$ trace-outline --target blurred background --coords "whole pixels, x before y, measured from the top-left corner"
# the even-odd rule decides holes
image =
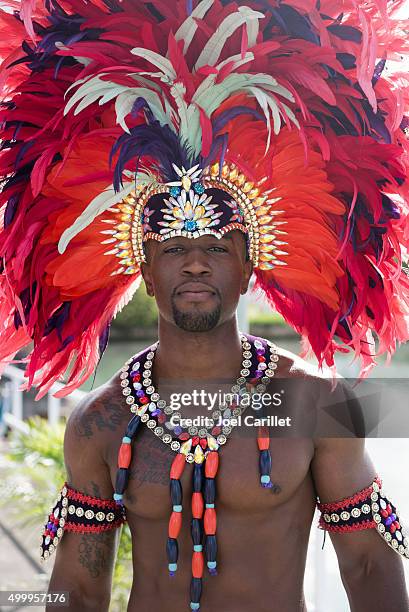
[[[0,589],[46,589],[53,560],[44,565],[39,563],[39,547],[42,525],[65,475],[62,454],[62,445],[65,420],[83,394],[109,379],[129,357],[157,339],[156,332],[157,314],[155,304],[142,287],[132,301],[117,318],[112,328],[110,342],[93,379],[88,381],[80,390],[61,400],[52,396],[59,387],[53,387],[48,395],[36,402],[34,392],[23,393],[20,389],[23,371],[15,365],[7,367],[0,384]],[[317,529],[318,514],[312,525],[305,580],[305,593],[309,612],[348,612],[349,608],[339,575],[335,553],[328,536],[322,551],[323,533]],[[399,510],[404,522],[409,519],[409,490],[407,476],[409,465],[409,447],[407,438],[382,438],[382,429],[378,429],[378,438],[367,439],[367,448],[384,482],[385,489]],[[298,354],[300,350],[299,339],[278,315],[272,312],[261,296],[251,292],[241,300],[238,316],[241,330],[271,339],[280,346]],[[131,550],[129,534],[126,528],[122,531],[120,551],[115,572],[111,612],[125,611],[131,578]],[[409,344],[399,347],[389,366],[382,358],[370,377],[409,379]],[[355,378],[359,372],[359,363],[352,363],[352,356],[339,355],[336,360],[338,370],[344,377]],[[405,562],[405,570],[409,585],[409,561]],[[33,610],[22,606],[19,610]]]

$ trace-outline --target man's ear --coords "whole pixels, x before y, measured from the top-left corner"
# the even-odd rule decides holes
[[[145,262],[141,264],[141,273],[146,287],[146,291],[149,297],[154,297],[154,292],[151,271],[149,264]]]
[[[242,295],[246,294],[248,290],[249,284],[253,271],[253,264],[251,260],[247,260],[244,265],[243,276],[240,293]]]

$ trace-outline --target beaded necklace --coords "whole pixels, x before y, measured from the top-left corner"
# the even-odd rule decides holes
[[[191,532],[193,544],[192,575],[190,590],[190,610],[199,610],[204,566],[204,549],[208,571],[212,575],[217,574],[216,568],[217,564],[216,517],[215,500],[216,496],[215,479],[219,464],[219,450],[226,442],[235,425],[213,426],[209,432],[207,427],[189,427],[173,426],[168,418],[174,411],[159,395],[152,382],[152,365],[159,342],[157,342],[126,362],[120,373],[122,392],[133,416],[129,422],[118,453],[118,468],[116,477],[114,499],[118,505],[123,505],[123,495],[127,486],[132,455],[131,444],[141,423],[145,423],[154,434],[176,454],[170,469],[170,489],[172,510],[169,522],[166,547],[169,573],[172,577],[177,570],[178,550],[178,538],[182,523],[182,488],[180,479],[187,462],[193,464],[193,490],[191,503],[192,515]],[[274,375],[279,357],[276,345],[266,340],[241,333],[242,363],[240,374],[230,391],[239,399],[229,407],[221,406],[212,412],[211,418],[215,419],[241,416],[246,406],[240,405],[240,398],[246,393],[263,393]],[[274,488],[270,478],[271,458],[267,428],[259,426],[257,441],[260,454],[259,465],[261,487]]]

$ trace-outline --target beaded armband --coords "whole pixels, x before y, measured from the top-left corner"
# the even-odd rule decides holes
[[[65,482],[49,515],[42,535],[40,551],[41,558],[45,560],[53,553],[63,535],[64,531],[68,531],[80,533],[96,533],[114,529],[120,527],[126,520],[124,506],[119,506],[112,500],[102,499],[86,495],[70,487]]]
[[[329,503],[318,503],[317,506],[321,513],[319,521],[319,527],[330,532],[342,533],[372,528],[376,529],[378,533],[390,547],[403,556],[409,559],[409,543],[407,530],[402,525],[395,506],[390,501],[382,490],[382,482],[377,476],[373,483],[368,487],[360,491],[351,497],[340,501]]]

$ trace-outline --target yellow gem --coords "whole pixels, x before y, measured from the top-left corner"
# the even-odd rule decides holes
[[[254,188],[248,193],[248,197],[252,199],[256,199],[259,194],[259,190],[258,188]]]
[[[261,262],[262,261],[271,261],[275,260],[275,255],[267,253],[261,253],[259,258]]]
[[[254,206],[257,207],[257,212],[261,214],[265,214],[269,209],[269,207],[263,207],[263,209],[261,209],[261,208],[267,199],[267,196],[259,196],[261,197],[257,197],[254,203]]]
[[[197,445],[195,449],[194,456],[194,462],[198,464],[201,464],[204,460],[204,454],[202,449],[200,445]]]
[[[214,437],[209,435],[207,438],[208,446],[210,450],[216,450],[220,447],[219,446]]]
[[[192,444],[192,439],[189,439],[182,443],[182,444],[180,448],[180,452],[185,455],[186,455],[190,452]]]
[[[250,182],[246,182],[243,186],[242,188],[243,192],[247,194],[249,192],[254,188],[254,184]]]
[[[125,232],[130,230],[130,225],[126,223],[121,223],[117,225],[116,228],[119,232]]]
[[[135,209],[131,206],[127,204],[120,204],[119,209],[120,207],[121,212],[125,213],[126,214],[132,214],[134,210]]]
[[[211,166],[210,172],[212,177],[218,176],[219,172],[219,163],[217,162]]]
[[[223,178],[227,178],[229,174],[229,166],[228,168],[227,164],[223,164],[222,171],[222,176]]]
[[[240,187],[246,182],[246,178],[244,174],[240,174],[237,178],[236,183],[236,185]]]
[[[123,221],[128,222],[126,221],[131,221],[132,218],[130,214],[122,214],[120,217],[121,221]]]
[[[183,176],[181,182],[182,182],[182,186],[185,191],[189,191],[191,187],[192,182],[190,178],[187,176]]]
[[[125,240],[125,241],[129,239],[129,233],[127,232],[118,232],[113,236],[117,239],[123,241],[121,240]]]
[[[234,167],[230,173],[229,179],[231,182],[235,182],[238,176],[238,172],[237,168]]]

